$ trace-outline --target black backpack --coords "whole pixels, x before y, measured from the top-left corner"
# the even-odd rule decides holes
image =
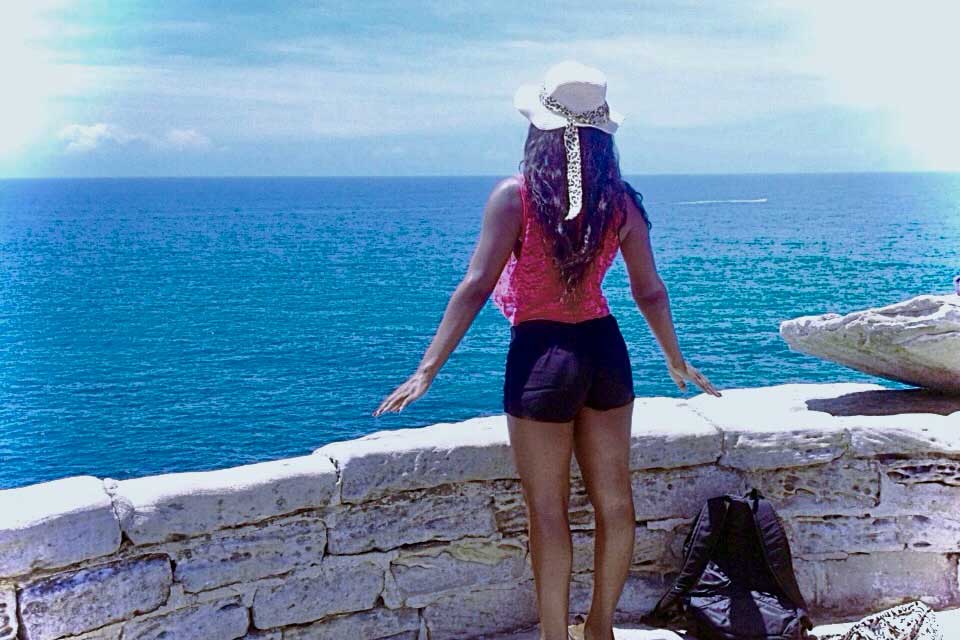
[[[687,631],[699,640],[800,640],[813,637],[805,632],[814,627],[794,573],[789,543],[780,519],[769,502],[755,487],[744,495],[726,494],[708,499],[697,516],[683,543],[683,565],[671,588],[659,600],[653,610],[641,618],[642,622],[658,627],[684,618]]]

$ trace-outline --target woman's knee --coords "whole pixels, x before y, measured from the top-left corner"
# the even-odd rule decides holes
[[[635,509],[631,494],[618,498],[608,498],[594,506],[595,515],[598,521],[604,524],[619,525],[628,525],[632,526],[635,520]]]
[[[536,526],[540,529],[562,529],[569,528],[569,517],[568,508],[566,504],[559,500],[551,500],[537,501],[528,501],[528,513],[531,524]]]

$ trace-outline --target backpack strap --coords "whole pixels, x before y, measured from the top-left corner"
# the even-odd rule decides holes
[[[682,567],[671,587],[659,600],[649,615],[654,617],[665,616],[669,610],[678,604],[681,597],[697,584],[711,557],[723,530],[729,507],[728,497],[724,495],[708,499],[698,514],[684,544],[684,558]]]
[[[815,627],[808,614],[808,606],[800,590],[794,571],[788,538],[771,504],[756,488],[752,488],[749,495],[753,502],[752,514],[754,524],[767,566],[782,591],[797,608],[803,625],[809,630]]]

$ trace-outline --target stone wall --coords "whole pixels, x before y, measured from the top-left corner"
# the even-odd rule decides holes
[[[526,627],[536,623],[536,603],[527,549],[525,509],[509,446],[504,415],[383,432],[323,446],[311,455],[214,471],[170,474],[119,481],[82,475],[0,492],[0,638],[104,640],[215,639],[420,639],[468,638]],[[960,605],[957,565],[960,549],[960,401],[863,384],[795,385],[726,391],[723,398],[638,398],[635,406],[631,461],[637,520],[634,561],[618,614],[624,622],[650,610],[678,567],[681,544],[694,515],[709,496],[760,488],[784,519],[800,584],[817,623],[853,616],[916,597],[936,608]],[[589,604],[594,521],[575,460],[570,515],[575,547],[571,611],[583,612]]]

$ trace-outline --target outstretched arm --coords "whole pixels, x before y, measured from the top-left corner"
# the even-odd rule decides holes
[[[669,374],[681,390],[686,390],[685,380],[691,380],[707,393],[717,396],[721,395],[703,374],[684,359],[679,346],[672,317],[668,292],[656,269],[647,225],[640,211],[631,200],[627,199],[629,204],[624,237],[621,242],[621,251],[627,267],[631,286],[632,297],[649,325],[665,356]]]
[[[516,242],[522,223],[522,204],[517,179],[510,177],[499,182],[492,191],[485,206],[481,231],[466,274],[451,296],[433,339],[413,374],[384,399],[372,415],[377,416],[388,411],[399,411],[424,394],[437,374],[468,330],[491,294]]]

